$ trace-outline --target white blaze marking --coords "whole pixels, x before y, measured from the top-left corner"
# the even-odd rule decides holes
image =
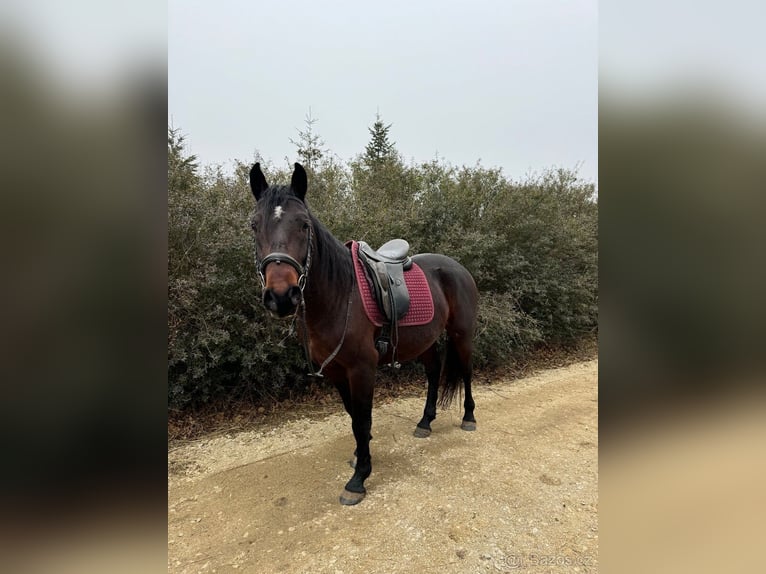
[[[274,211],[273,215],[275,220],[278,221],[280,220],[283,212],[283,210],[282,206],[277,206]]]

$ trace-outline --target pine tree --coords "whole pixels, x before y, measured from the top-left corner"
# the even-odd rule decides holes
[[[365,149],[365,153],[363,160],[368,167],[376,167],[396,157],[395,143],[389,141],[388,134],[392,124],[384,125],[379,112],[376,115],[376,120],[372,127],[367,129],[372,137]]]
[[[168,189],[172,192],[183,192],[188,190],[199,181],[197,173],[198,165],[196,155],[185,155],[185,137],[181,134],[180,129],[168,126]]]
[[[318,123],[318,118],[312,118],[311,107],[304,121],[306,128],[304,131],[298,130],[299,139],[296,141],[290,138],[290,142],[297,147],[297,153],[301,160],[301,162],[307,169],[314,169],[325,154],[325,142],[314,131],[314,124]]]

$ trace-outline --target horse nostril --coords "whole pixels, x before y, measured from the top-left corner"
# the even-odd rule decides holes
[[[269,289],[264,292],[263,299],[264,306],[268,309],[273,312],[277,312],[277,302],[273,290]]]
[[[292,304],[296,306],[300,304],[301,300],[301,292],[299,287],[295,286],[291,286],[289,289],[287,294]]]

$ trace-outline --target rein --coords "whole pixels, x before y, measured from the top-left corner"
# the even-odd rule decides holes
[[[303,338],[304,350],[306,354],[308,366],[311,371],[308,376],[316,378],[324,378],[322,371],[337,355],[341,349],[346,335],[351,312],[351,303],[352,293],[350,293],[347,305],[347,312],[342,336],[334,351],[327,357],[318,370],[314,373],[308,345],[308,330],[305,318],[305,304],[302,299],[300,306],[304,308],[302,315],[304,337]]]
[[[308,246],[305,264],[301,265],[298,261],[288,254],[274,251],[259,261],[256,250],[255,262],[262,289],[265,289],[265,270],[268,264],[273,263],[280,264],[284,262],[294,268],[298,274],[298,285],[301,295],[301,299],[292,318],[288,332],[284,339],[279,343],[282,347],[285,340],[295,333],[295,325],[300,315],[303,333],[302,342],[309,371],[308,376],[318,378],[324,378],[322,371],[337,355],[342,347],[346,335],[351,312],[351,301],[353,290],[349,295],[346,317],[342,336],[334,351],[323,362],[318,371],[314,371],[309,347],[308,330],[306,319],[306,315],[304,291],[307,283],[312,260],[313,236],[313,226],[309,225],[307,233],[308,237]]]

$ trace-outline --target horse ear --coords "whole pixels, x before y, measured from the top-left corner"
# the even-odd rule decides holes
[[[265,190],[269,187],[265,177],[260,168],[260,163],[255,163],[250,172],[249,176],[251,189],[256,201],[258,201]]]
[[[307,175],[304,169],[297,161],[294,165],[295,168],[292,176],[291,187],[296,197],[303,201],[307,191]]]

